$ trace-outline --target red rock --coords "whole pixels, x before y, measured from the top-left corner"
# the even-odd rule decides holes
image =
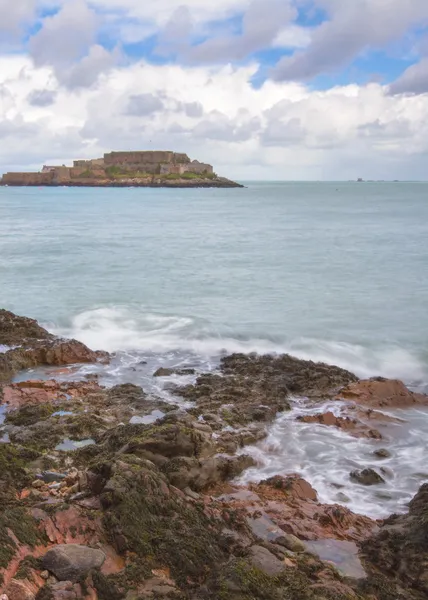
[[[3,388],[3,401],[11,409],[16,409],[27,404],[42,404],[60,400],[66,401],[69,397],[76,398],[92,393],[101,391],[103,388],[95,381],[69,382],[58,382],[54,380],[30,380],[22,382],[11,384]]]
[[[423,394],[419,394],[412,392],[399,380],[390,380],[379,378],[378,379],[362,380],[358,382],[352,383],[342,389],[336,397],[337,400],[353,400],[358,404],[373,407],[411,407],[417,405],[428,405],[428,396]]]
[[[359,438],[382,439],[381,433],[377,430],[372,428],[356,419],[347,416],[343,417],[339,416],[340,417],[335,416],[333,412],[321,413],[323,414],[301,416],[296,419],[299,421],[309,423],[318,423],[327,426],[334,426],[349,433],[353,436]]]
[[[262,482],[260,485],[264,485],[283,492],[287,496],[303,500],[317,501],[317,494],[316,492],[309,483],[298,475],[292,475],[287,477],[276,476]]]
[[[5,592],[9,600],[35,600],[35,594],[29,586],[28,582],[21,580],[12,579],[6,589]]]
[[[228,508],[241,509],[251,518],[251,525],[258,536],[264,530],[268,538],[276,532],[279,538],[284,532],[295,536],[300,540],[316,540],[330,538],[340,540],[357,542],[367,539],[377,528],[376,522],[367,517],[353,513],[347,508],[337,505],[325,505],[317,502],[316,493],[308,482],[297,476],[284,478],[278,476],[250,486],[252,494],[248,494],[248,488],[228,489],[228,493],[223,501]]]

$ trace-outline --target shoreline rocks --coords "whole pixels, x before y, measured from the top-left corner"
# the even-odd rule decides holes
[[[327,399],[345,398],[358,404],[346,405],[339,417],[330,411],[301,418],[304,423],[338,428],[352,436],[378,439],[372,424],[394,418],[372,409],[385,406],[425,404],[427,399],[394,382],[375,380],[361,382],[349,371],[284,355],[279,357],[236,354],[223,358],[218,372],[198,376],[194,384],[173,388],[177,397],[194,403],[186,411],[129,383],[106,389],[95,380],[78,382],[47,380],[3,384],[0,399],[6,408],[4,428],[12,443],[0,445],[0,592],[12,600],[74,600],[130,600],[138,598],[194,600],[378,600],[421,600],[428,594],[427,561],[428,483],[422,486],[405,514],[378,521],[354,513],[344,506],[321,504],[315,489],[298,474],[278,475],[247,487],[234,484],[235,478],[255,462],[242,448],[263,439],[279,412],[292,409],[293,396],[306,397],[310,408]],[[58,340],[30,320],[0,310],[0,344],[21,346],[0,354],[11,370],[24,368],[29,361],[55,364],[85,356],[89,362],[105,359],[105,355],[94,353],[78,342]],[[381,483],[384,478],[371,468],[354,473],[359,484]],[[55,449],[63,439],[86,441],[90,437],[95,443],[66,452]],[[157,411],[158,418],[139,424],[129,424],[134,416],[148,416]],[[161,371],[159,376],[182,375],[174,369]],[[378,449],[378,458],[389,458],[386,450]]]

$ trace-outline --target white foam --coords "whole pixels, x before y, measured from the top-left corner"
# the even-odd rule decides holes
[[[242,453],[251,454],[259,465],[246,471],[240,479],[240,483],[256,482],[278,474],[300,473],[316,489],[321,502],[343,504],[355,512],[365,514],[374,518],[382,518],[394,512],[403,512],[421,484],[428,479],[426,463],[425,441],[428,434],[428,411],[397,410],[392,413],[404,420],[403,424],[390,423],[379,428],[387,438],[379,442],[373,440],[353,438],[347,433],[335,428],[312,423],[308,424],[296,421],[298,415],[321,413],[332,410],[339,415],[343,403],[326,403],[314,409],[307,409],[298,401],[291,412],[283,413],[270,428],[268,437],[257,445],[243,449]],[[350,482],[350,471],[373,468],[379,472],[382,467],[388,468],[388,474],[382,474],[385,480],[384,484],[367,487]],[[391,458],[384,460],[377,459],[372,452],[381,447],[390,448]],[[349,498],[349,503],[341,500],[341,493]]]
[[[185,407],[185,403],[164,388],[165,382],[183,384],[193,381],[193,376],[186,378],[153,378],[153,374],[159,366],[193,366],[199,372],[206,372],[216,366],[222,353],[242,352],[275,353],[289,353],[301,358],[341,366],[362,377],[379,376],[399,378],[422,389],[428,380],[428,367],[425,360],[409,350],[392,346],[367,347],[343,342],[303,338],[282,341],[258,338],[244,339],[238,335],[222,336],[205,322],[185,316],[163,315],[128,307],[104,307],[83,312],[75,317],[68,328],[56,329],[55,333],[80,340],[92,348],[118,352],[114,360],[100,372],[100,381],[108,385],[127,382],[134,383],[172,403]],[[428,413],[422,410],[399,413],[409,422],[399,426],[387,424],[385,436],[391,435],[392,442],[357,439],[333,427],[297,422],[296,417],[300,414],[314,413],[314,409],[295,398],[293,411],[281,415],[271,428],[267,439],[253,447],[243,449],[255,457],[259,465],[247,471],[242,478],[242,482],[257,481],[273,475],[298,472],[314,486],[322,502],[346,504],[350,509],[376,518],[404,510],[406,505],[425,478],[426,442],[428,435]],[[383,484],[371,487],[361,486],[350,481],[349,474],[352,470],[385,466],[393,473]],[[373,452],[379,445],[391,448],[392,458],[380,462],[374,457]],[[332,411],[338,416],[343,406],[339,402],[329,402],[315,408],[315,412]],[[350,502],[343,501],[346,495]]]
[[[53,330],[58,334],[78,339],[94,349],[100,349],[110,351],[164,353],[179,351],[203,357],[218,357],[224,353],[245,352],[270,353],[274,354],[289,353],[299,358],[336,365],[349,370],[362,378],[376,376],[402,379],[409,384],[426,384],[428,380],[428,367],[425,361],[409,350],[393,346],[370,348],[360,345],[336,341],[301,338],[291,340],[275,341],[265,338],[242,339],[242,336],[222,336],[206,323],[188,317],[169,315],[162,315],[126,307],[104,307],[85,311],[74,317],[70,327]]]

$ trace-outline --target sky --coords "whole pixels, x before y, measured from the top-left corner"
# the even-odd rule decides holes
[[[195,0],[0,0],[0,173],[10,170],[39,170],[43,164],[67,164],[77,158],[96,158],[111,150],[172,150],[212,164],[219,174],[240,180],[261,179],[265,180],[428,179],[428,0]]]

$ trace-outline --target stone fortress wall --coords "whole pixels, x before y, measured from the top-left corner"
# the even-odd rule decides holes
[[[128,171],[131,177],[134,173],[166,176],[171,174],[180,175],[187,173],[192,173],[201,175],[214,174],[213,166],[196,160],[191,161],[187,154],[168,151],[132,151],[130,152],[112,152],[104,154],[103,158],[87,160],[75,160],[72,167],[44,165],[42,171],[38,173],[6,173],[1,180],[2,185],[34,185],[65,184],[69,181],[83,178],[89,176],[95,178],[105,178],[109,176],[109,170],[116,170],[116,173],[123,173],[125,178]]]

